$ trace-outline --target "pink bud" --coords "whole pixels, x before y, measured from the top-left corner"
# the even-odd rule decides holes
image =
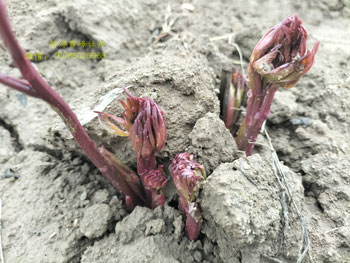
[[[184,198],[189,202],[193,202],[197,198],[199,190],[199,182],[206,178],[205,170],[203,166],[193,160],[193,155],[188,153],[181,153],[176,156],[173,160],[171,166],[172,175],[175,185],[177,189]]]
[[[139,113],[135,119],[131,129],[130,130],[130,139],[133,147],[140,157],[145,159],[156,154],[158,152],[162,150],[166,142],[167,134],[164,115],[163,111],[159,108],[157,104],[152,101],[149,97],[148,99],[143,100],[139,109]]]
[[[202,224],[202,217],[201,212],[196,201],[197,196],[198,198],[200,183],[201,181],[206,178],[204,167],[198,163],[193,160],[193,155],[188,153],[181,153],[176,156],[173,160],[171,166],[172,176],[176,187],[180,194],[179,202],[179,206],[180,210],[186,213],[186,232],[189,239],[193,240],[197,239],[200,233]]]
[[[133,96],[125,89],[124,89],[128,97],[126,101],[120,101],[125,110],[122,118],[103,112],[97,112],[100,122],[111,132],[119,136],[129,136],[132,145],[138,156],[138,173],[143,174],[156,168],[156,153],[162,150],[166,143],[167,133],[165,120],[163,111],[159,107],[151,98],[146,98],[146,99]]]
[[[269,83],[270,83],[274,86],[290,88],[294,86],[301,76],[305,75],[312,66],[314,62],[314,58],[318,48],[319,42],[316,43],[312,51],[306,50],[307,33],[302,25],[302,21],[295,15],[287,18],[279,24],[273,27],[259,42],[254,49],[250,59],[250,70],[252,69]],[[257,80],[254,78],[250,78],[251,81]]]

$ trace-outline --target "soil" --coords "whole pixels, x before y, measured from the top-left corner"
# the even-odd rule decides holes
[[[168,140],[164,149],[156,158],[165,165],[167,176],[171,177],[167,168],[175,154],[186,151],[193,153],[197,161],[204,165],[208,176],[199,197],[204,219],[202,233],[197,241],[189,241],[184,233],[184,217],[177,208],[177,195],[171,179],[166,188],[166,205],[152,210],[139,206],[131,213],[126,213],[122,197],[107,181],[78,148],[55,112],[45,103],[4,87],[0,87],[0,165],[1,235],[5,263],[124,262],[201,262],[211,263],[296,262],[305,245],[300,219],[304,220],[310,242],[310,250],[304,262],[350,263],[350,37],[348,27],[350,12],[349,0],[221,1],[198,0],[165,2],[158,0],[29,1],[9,0],[6,5],[13,28],[21,44],[28,53],[41,52],[49,58],[34,64],[51,86],[71,105],[91,137],[99,144],[114,152],[130,167],[136,168],[136,157],[128,140],[106,133],[91,112],[95,108],[118,116],[123,112],[118,99],[126,99],[120,86],[126,86],[134,95],[153,98],[164,111],[168,130]],[[260,135],[253,155],[247,158],[238,150],[232,137],[219,117],[219,88],[221,71],[240,67],[238,52],[228,41],[229,37],[241,48],[245,68],[251,52],[260,38],[267,30],[287,16],[296,14],[301,18],[310,35],[310,47],[319,39],[321,43],[313,68],[291,89],[277,92],[266,126],[282,166],[293,202],[283,203],[283,192],[276,177],[266,136]],[[104,41],[105,45],[91,50],[107,54],[105,59],[55,59],[49,41]],[[0,42],[0,72],[15,77],[21,77],[4,46]],[[60,48],[59,51],[73,52],[72,48]]]

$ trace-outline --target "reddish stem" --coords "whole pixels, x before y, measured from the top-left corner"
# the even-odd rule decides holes
[[[165,196],[163,192],[159,193],[159,191],[155,189],[150,189],[151,194],[150,203],[150,208],[153,209],[159,206],[163,206],[165,202]],[[146,191],[148,190],[147,188]]]
[[[146,175],[148,171],[156,169],[156,154],[154,153],[147,158],[143,158],[140,153],[139,155],[138,153],[137,166],[137,172],[140,176],[142,179],[143,175]]]
[[[235,121],[233,117],[235,113],[236,112],[234,108],[237,105],[234,105],[235,99],[234,95],[234,91],[230,83],[230,88],[228,96],[227,108],[226,112],[225,125],[228,129],[229,128],[235,123]]]
[[[36,92],[32,89],[29,83],[25,81],[19,80],[15,78],[0,73],[0,83],[17,90],[30,96],[37,97],[37,96]]]
[[[198,237],[201,231],[202,225],[202,217],[201,212],[195,203],[188,202],[182,195],[180,195],[179,200],[179,209],[186,214],[186,234],[190,240],[196,240]],[[190,210],[190,206],[196,207],[195,211],[192,211],[193,215],[193,217]]]
[[[15,63],[21,72],[23,77],[27,82],[15,79],[6,75],[0,74],[0,82],[10,87],[29,95],[46,101],[57,113],[65,123],[76,141],[96,167],[105,175],[115,188],[130,196],[130,197],[135,205],[141,202],[135,193],[129,189],[121,189],[117,186],[121,186],[124,184],[123,179],[116,173],[116,169],[108,163],[98,150],[95,144],[90,138],[69,106],[49,85],[39,74],[32,65],[30,61],[26,59],[24,51],[20,46],[15,37],[12,31],[6,11],[5,2],[4,0],[0,0],[0,34]]]
[[[195,219],[190,213],[186,213],[186,231],[187,235],[190,240],[196,240],[198,237],[201,231],[202,226],[202,222]],[[200,216],[200,213],[198,209],[197,216]]]
[[[247,114],[244,121],[241,126],[237,138],[237,143],[240,149],[244,150],[247,156],[251,155],[253,151],[257,137],[262,126],[264,122],[267,118],[270,112],[270,110],[275,93],[279,87],[268,86],[263,88],[267,91],[264,95],[257,95],[252,92],[251,96],[249,99],[247,110]],[[249,118],[249,124],[247,121]]]
[[[147,158],[142,158],[142,157],[139,153],[138,156],[137,167],[138,175],[139,175],[144,186],[148,184],[145,183],[145,178],[150,171],[156,169],[156,155],[154,154]],[[154,209],[155,207],[164,205],[165,199],[164,193],[157,193],[160,192],[156,189],[148,188],[150,187],[146,187],[144,188],[146,199],[146,203],[149,208]]]

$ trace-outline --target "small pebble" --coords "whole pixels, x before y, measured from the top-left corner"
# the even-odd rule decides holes
[[[84,163],[81,167],[81,173],[85,176],[89,173],[90,169],[89,165],[86,163]]]
[[[310,119],[306,117],[299,117],[297,118],[292,119],[289,121],[293,124],[291,125],[299,125],[310,126]]]
[[[195,9],[195,8],[192,4],[188,3],[184,3],[181,5],[181,9],[186,10],[193,12]]]
[[[84,216],[80,224],[80,230],[84,235],[90,239],[100,237],[107,231],[108,225],[112,217],[112,212],[110,207],[106,204],[96,204],[84,210]]]
[[[93,195],[92,201],[95,203],[109,203],[110,199],[110,197],[109,192],[105,189],[100,190],[96,191]]]
[[[202,253],[201,252],[197,250],[197,251],[194,252],[193,256],[196,262],[202,262]]]
[[[84,190],[80,196],[80,200],[82,201],[86,200],[87,196],[87,192],[85,191]]]
[[[78,157],[76,158],[74,158],[72,162],[73,166],[74,164],[75,166],[80,164],[81,163],[81,159]]]
[[[145,234],[146,236],[150,235],[154,235],[162,232],[165,228],[165,222],[163,220],[159,219],[155,219],[146,223],[146,227]]]

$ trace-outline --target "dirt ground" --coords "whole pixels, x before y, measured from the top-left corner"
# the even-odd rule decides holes
[[[123,111],[117,100],[126,98],[119,88],[124,85],[137,96],[151,96],[164,111],[168,130],[168,142],[157,158],[166,168],[177,153],[187,151],[193,153],[198,161],[204,164],[209,176],[199,197],[204,219],[202,232],[197,242],[189,241],[184,234],[184,218],[177,208],[177,195],[171,182],[166,188],[167,200],[165,206],[152,210],[138,206],[130,215],[126,211],[121,197],[73,142],[56,113],[47,104],[0,86],[0,188],[3,255],[5,263],[124,262],[215,262],[219,263],[296,262],[306,244],[297,211],[307,227],[310,248],[304,262],[350,263],[350,39],[349,28],[350,6],[349,0],[217,1],[202,0],[176,1],[144,0],[38,1],[7,0],[7,7],[13,28],[22,46],[30,53],[41,52],[47,59],[34,63],[38,70],[56,91],[70,104],[93,139],[115,153],[131,167],[136,168],[136,157],[128,140],[107,134],[91,113],[91,109],[99,109],[117,115]],[[294,88],[277,92],[267,126],[274,147],[283,165],[293,202],[283,203],[281,189],[273,170],[271,152],[266,146],[267,140],[262,134],[253,155],[247,159],[239,153],[229,132],[219,118],[219,102],[218,95],[221,69],[231,70],[240,66],[238,52],[228,41],[229,36],[242,50],[245,66],[256,43],[267,30],[286,17],[296,13],[300,16],[310,36],[310,49],[317,40],[321,42],[314,67]],[[73,52],[70,48],[53,49],[48,43],[73,40],[106,43],[90,49],[95,52],[106,52],[103,59],[61,59],[53,56],[54,51]],[[0,72],[16,77],[20,76],[4,46],[0,42]]]

